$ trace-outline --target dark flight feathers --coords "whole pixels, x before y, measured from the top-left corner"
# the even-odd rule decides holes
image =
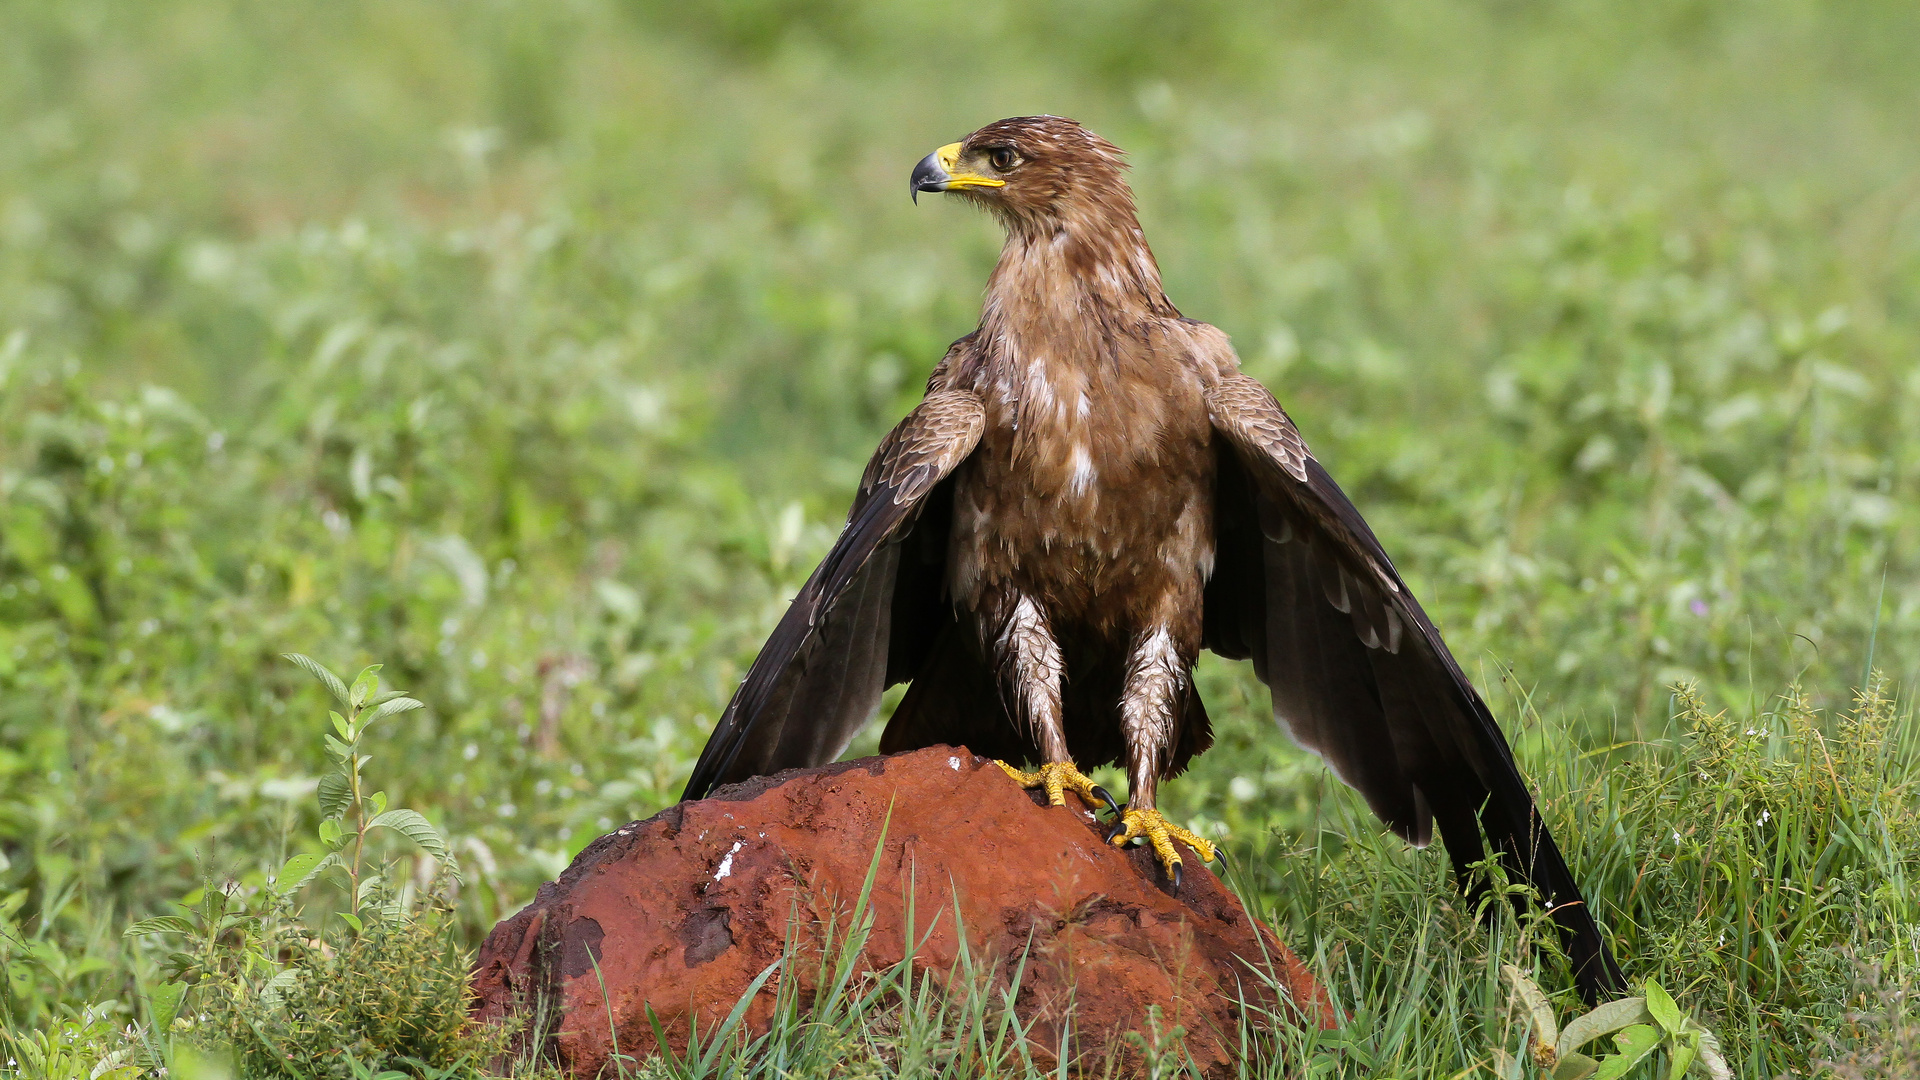
[[[790,768],[834,761],[875,712],[885,686],[910,678],[930,635],[924,627],[939,620],[940,574],[928,572],[922,548],[929,538],[913,530],[934,491],[978,443],[984,424],[984,408],[971,392],[933,392],[888,435],[870,461],[843,534],[789,607],[729,704],[696,765],[683,799],[702,798],[719,785]],[[944,523],[949,509],[943,506],[935,516]]]
[[[1447,851],[1464,885],[1471,864],[1484,858],[1482,827],[1510,872],[1519,874],[1545,898],[1563,935],[1580,989],[1587,998],[1624,991],[1625,983],[1559,850],[1548,835],[1496,722],[1357,510],[1314,458],[1273,396],[1256,381],[1235,373],[1208,392],[1210,417],[1232,453],[1223,453],[1216,489],[1216,565],[1205,599],[1205,644],[1223,656],[1251,659],[1259,676],[1271,689],[1276,717],[1301,744],[1321,755],[1391,828],[1412,842],[1426,844],[1437,816]]]

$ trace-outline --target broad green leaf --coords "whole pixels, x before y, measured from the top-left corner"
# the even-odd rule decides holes
[[[385,702],[364,716],[363,723],[402,713],[425,708],[424,703],[410,697],[398,697]]]
[[[384,884],[384,876],[376,873],[369,875],[361,881],[356,891],[355,901],[357,909],[364,909],[368,906],[367,901],[370,896],[377,896],[379,890]]]
[[[324,741],[327,749],[335,758],[344,762],[349,758],[352,752],[352,747],[347,743],[336,738],[331,734],[325,734]]]
[[[1672,1055],[1672,1060],[1668,1075],[1668,1080],[1681,1080],[1697,1054],[1698,1048],[1692,1045],[1676,1048]]]
[[[1652,1019],[1646,1008],[1644,998],[1630,997],[1603,1004],[1568,1023],[1562,1031],[1557,1047],[1558,1055],[1564,1057],[1600,1037],[1635,1024],[1649,1023]]]
[[[308,879],[321,869],[322,862],[337,857],[331,854],[300,853],[293,856],[286,861],[276,878],[274,889],[283,894],[290,893],[302,886]]]
[[[334,697],[344,703],[348,701],[348,689],[340,679],[312,658],[299,653],[283,653],[283,657],[299,666],[320,680]]]
[[[1684,1017],[1677,1005],[1663,988],[1650,978],[1645,985],[1645,999],[1648,1010],[1652,1016],[1669,1035],[1678,1035],[1682,1029]]]
[[[341,823],[335,818],[330,817],[321,821],[318,830],[318,835],[322,842],[331,847],[338,847],[344,834]]]
[[[354,738],[351,726],[342,715],[337,712],[329,711],[329,717],[341,739],[350,742]]]
[[[1589,1056],[1577,1052],[1561,1056],[1552,1076],[1553,1080],[1586,1080],[1599,1070],[1600,1062]]]
[[[368,823],[370,828],[388,828],[401,833],[431,854],[444,857],[448,852],[445,842],[439,833],[423,815],[410,809],[396,809],[379,814]]]
[[[1615,1080],[1625,1075],[1659,1046],[1661,1039],[1659,1029],[1651,1024],[1636,1024],[1627,1027],[1613,1035],[1618,1052],[1602,1060],[1600,1068],[1592,1080]]]
[[[332,869],[340,869],[342,878],[346,877],[347,863],[338,850],[328,853],[314,869],[306,880],[310,881]]]
[[[1544,993],[1530,977],[1515,965],[1503,963],[1502,972],[1512,986],[1515,994],[1524,1006],[1533,1028],[1531,1039],[1536,1046],[1543,1046],[1552,1051],[1559,1040],[1559,1030],[1551,1007]]]
[[[344,912],[338,912],[339,917],[357,934],[362,932],[364,928],[364,924],[358,916]]]
[[[371,694],[377,693],[379,680],[377,673],[383,665],[375,664],[363,669],[356,678],[348,693],[348,705],[355,710],[361,708]]]
[[[185,934],[190,935],[196,933],[196,928],[188,919],[178,916],[159,916],[140,920],[132,924],[123,932],[123,936],[141,936],[166,933]]]
[[[322,777],[317,785],[317,796],[320,810],[324,819],[337,819],[344,815],[352,805],[351,785],[345,775],[335,772]]]
[[[147,988],[148,1009],[153,1030],[166,1032],[177,1015],[187,987],[184,983],[166,982]]]
[[[285,991],[294,987],[302,978],[302,971],[296,967],[291,967],[278,973],[263,987],[260,995],[262,1002],[270,1007],[278,1007],[284,1000]]]
[[[384,791],[377,791],[367,797],[367,801],[372,804],[374,816],[384,813],[387,807],[388,797]]]

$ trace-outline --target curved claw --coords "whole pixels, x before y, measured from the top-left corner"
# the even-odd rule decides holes
[[[1109,807],[1115,807],[1112,797],[1088,778],[1071,762],[1051,762],[1042,764],[1036,772],[1027,774],[1002,761],[996,760],[997,764],[1024,789],[1045,789],[1050,805],[1065,805],[1065,793],[1071,791],[1090,804],[1101,800]]]
[[[1136,838],[1146,838],[1152,846],[1157,859],[1177,889],[1181,880],[1181,858],[1173,843],[1176,839],[1185,844],[1204,861],[1210,861],[1218,855],[1213,843],[1182,827],[1169,821],[1158,810],[1130,808],[1123,812],[1117,828],[1109,834],[1108,841],[1116,846],[1124,846]]]
[[[1105,804],[1106,808],[1117,816],[1121,814],[1121,808],[1112,795],[1102,786],[1094,785],[1091,790],[1092,796]]]

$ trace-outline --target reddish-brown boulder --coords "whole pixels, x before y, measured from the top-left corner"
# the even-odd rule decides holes
[[[824,926],[846,918],[884,842],[869,906],[873,927],[862,959],[874,970],[891,967],[907,956],[909,891],[915,915],[916,969],[944,976],[960,956],[956,909],[976,965],[1004,981],[1025,960],[1016,1007],[1031,1021],[1035,1056],[1050,1060],[1069,1010],[1076,1053],[1101,1060],[1124,1032],[1144,1029],[1149,1006],[1159,1006],[1162,1023],[1186,1028],[1188,1051],[1209,1074],[1228,1070],[1239,1036],[1238,999],[1273,1005],[1272,985],[1286,988],[1305,1022],[1332,1023],[1325,994],[1295,957],[1194,859],[1176,896],[1146,848],[1114,849],[1085,808],[1041,806],[991,762],[962,749],[936,748],[757,778],[620,829],[592,844],[528,907],[493,930],[474,970],[477,1017],[491,1021],[547,1001],[547,1051],[577,1077],[600,1075],[612,1048],[609,1017],[623,1053],[643,1055],[655,1045],[649,1007],[682,1051],[691,1019],[710,1032],[789,941],[817,942]],[[764,1026],[775,996],[770,982],[747,1011],[749,1025]],[[810,964],[789,964],[782,976],[806,980]]]

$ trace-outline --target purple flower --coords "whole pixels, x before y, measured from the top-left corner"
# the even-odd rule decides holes
[[[1707,615],[1709,609],[1708,605],[1703,599],[1695,598],[1690,603],[1689,608],[1695,616],[1703,617]]]

